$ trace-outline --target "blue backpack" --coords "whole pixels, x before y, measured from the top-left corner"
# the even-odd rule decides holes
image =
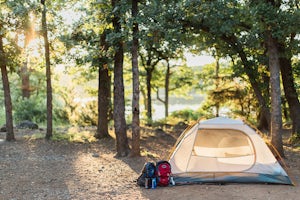
[[[151,162],[146,162],[148,163],[145,163],[141,173],[137,180],[137,184],[140,186],[145,186],[145,179],[148,178],[155,178],[156,176],[156,168],[155,164]]]

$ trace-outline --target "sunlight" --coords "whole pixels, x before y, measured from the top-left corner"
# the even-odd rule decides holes
[[[208,55],[197,55],[187,52],[186,54],[185,52],[185,56],[187,60],[187,65],[190,66],[201,66],[215,62],[215,60],[212,56]]]
[[[41,55],[40,48],[41,42],[39,38],[35,38],[33,39],[29,42],[27,50],[29,54],[30,57],[40,57]]]

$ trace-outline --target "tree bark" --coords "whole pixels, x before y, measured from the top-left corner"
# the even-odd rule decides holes
[[[138,23],[136,22],[137,18],[138,10],[138,0],[132,0],[132,16],[134,20],[133,26],[132,29],[133,35],[132,50],[132,66],[133,86],[132,107],[132,145],[131,156],[140,156],[140,120],[139,116],[140,112],[139,103],[139,78],[138,57],[138,49],[139,45],[138,34],[139,30],[138,27]]]
[[[6,63],[6,58],[3,45],[3,37],[1,33],[2,29],[2,25],[0,23],[0,64],[2,79],[4,94],[5,107],[6,125],[6,139],[7,141],[11,141],[15,140],[14,132],[13,127],[12,105],[10,89],[8,77],[8,75]]]
[[[151,66],[147,66],[146,71],[146,79],[147,95],[147,125],[151,125],[152,123],[152,97],[151,93],[152,87],[151,85],[152,75],[154,69],[155,68],[150,65]]]
[[[217,55],[218,53],[216,48],[216,53],[215,58],[216,62],[215,75],[215,90],[218,91],[219,91],[220,80],[219,79],[220,64],[219,60],[220,60],[218,55]],[[220,103],[218,102],[213,102],[215,103],[216,111],[216,117],[219,117],[220,109]]]
[[[114,102],[114,113],[113,111],[114,119],[114,124],[116,139],[117,157],[123,157],[127,156],[129,152],[129,148],[127,135],[126,131],[125,108],[124,92],[123,73],[123,62],[124,56],[123,43],[122,39],[119,38],[115,46],[114,65],[114,96],[113,94]],[[120,35],[121,33],[120,14],[120,8],[117,8],[120,1],[118,0],[112,0],[112,8],[115,12],[112,20],[115,34]]]
[[[109,116],[110,105],[111,93],[111,78],[109,75],[109,71],[106,57],[102,58],[102,56],[99,60],[98,90],[98,119],[97,132],[94,136],[99,139],[104,138],[110,137],[108,130]],[[100,42],[100,47],[102,51],[106,52],[108,49],[108,45],[105,40],[106,40],[106,32],[104,31],[105,32],[101,35]]]
[[[269,34],[267,43],[269,60],[270,76],[271,98],[271,141],[272,145],[276,148],[279,154],[283,157],[284,157],[284,153],[282,139],[282,123],[281,102],[280,77],[280,68],[278,51],[276,43],[274,39],[271,34],[270,32]]]
[[[95,136],[98,139],[110,137],[108,130],[109,115],[110,95],[110,81],[109,72],[107,64],[102,64],[99,68],[98,93],[98,119],[97,132]]]
[[[170,79],[171,74],[170,69],[170,64],[168,59],[167,62],[167,68],[165,78],[165,98],[164,102],[165,108],[165,118],[167,118],[169,114],[169,95]]]
[[[41,4],[43,5],[42,18],[42,30],[44,41],[45,56],[46,68],[46,73],[47,101],[47,124],[46,139],[50,139],[52,136],[53,129],[52,120],[52,93],[51,74],[50,55],[50,47],[48,38],[47,21],[46,15],[47,11],[46,7],[45,2],[44,0],[41,0]]]
[[[297,138],[300,138],[300,104],[298,97],[297,91],[295,87],[293,73],[291,61],[291,56],[289,56],[290,51],[289,53],[284,44],[279,44],[278,49],[280,57],[279,58],[281,74],[283,86],[284,91],[287,102],[288,102],[290,115],[292,122],[293,126],[292,127],[292,131],[293,135]]]

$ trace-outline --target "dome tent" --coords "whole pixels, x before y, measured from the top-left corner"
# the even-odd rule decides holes
[[[198,122],[184,131],[178,139],[173,151],[170,156],[169,161],[172,167],[172,173],[176,184],[207,183],[224,183],[228,182],[237,183],[262,183],[285,184],[292,184],[292,183],[286,172],[279,163],[261,137],[250,127],[241,120],[237,120],[223,117],[218,117],[211,119]]]

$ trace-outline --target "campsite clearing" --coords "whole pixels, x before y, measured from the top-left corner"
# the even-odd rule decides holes
[[[213,184],[193,185],[177,186],[152,189],[146,189],[138,187],[134,182],[138,176],[143,166],[146,161],[156,161],[168,157],[170,150],[182,130],[164,131],[160,129],[153,130],[144,128],[142,132],[142,151],[145,156],[138,158],[115,158],[114,139],[105,139],[98,142],[81,144],[77,143],[55,142],[48,142],[42,139],[34,140],[27,140],[22,136],[32,134],[29,130],[16,130],[17,142],[0,142],[0,199],[41,199],[45,200],[56,199],[128,199],[191,199],[204,199],[209,200],[228,199],[232,200],[249,199],[253,199],[290,200],[299,199],[300,193],[300,149],[285,146],[286,162],[289,168],[288,172],[290,176],[295,182],[297,186],[264,184],[227,184],[223,185]],[[0,139],[4,139],[4,134],[0,132]]]

